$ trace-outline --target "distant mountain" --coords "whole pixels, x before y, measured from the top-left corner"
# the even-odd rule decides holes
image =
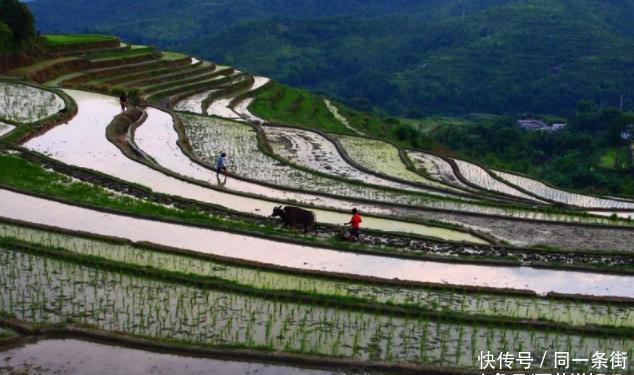
[[[113,32],[127,39],[191,53],[218,61],[224,61],[283,82],[324,92],[360,109],[378,107],[394,114],[413,116],[434,113],[460,114],[469,112],[566,114],[573,111],[579,99],[586,98],[606,106],[623,104],[626,109],[634,109],[634,23],[629,21],[634,15],[634,0],[607,1],[585,0],[306,0],[196,0],[178,1],[170,0],[126,2],[119,0],[40,0],[30,5],[42,31]]]

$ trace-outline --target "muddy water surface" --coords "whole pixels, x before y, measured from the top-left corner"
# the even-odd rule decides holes
[[[227,192],[209,189],[173,178],[127,158],[112,144],[105,138],[105,129],[113,117],[121,111],[116,98],[98,94],[72,90],[65,91],[78,103],[79,112],[68,124],[56,127],[43,135],[35,138],[24,144],[28,148],[46,154],[67,164],[93,169],[112,176],[149,187],[157,192],[190,198],[198,201],[220,205],[238,211],[264,216],[269,215],[280,203],[234,195]],[[191,163],[180,151],[176,144],[176,134],[172,127],[171,119],[165,112],[150,109],[147,122],[138,129],[152,129],[172,137],[166,140],[161,136],[150,139],[146,136],[146,147],[160,147],[152,156],[160,157],[162,162],[171,162],[189,170]],[[210,170],[206,177],[212,176],[212,180],[222,188],[242,191],[284,201],[299,201],[303,203],[336,208],[349,206],[349,202],[310,195],[294,193],[265,187],[231,178],[217,180]],[[483,243],[484,241],[467,233],[424,225],[407,223],[386,219],[366,217],[364,224],[368,228],[420,234],[450,240]],[[315,210],[318,222],[340,224],[349,221],[348,215],[324,210]],[[391,214],[389,209],[377,207],[357,206],[363,212],[385,215]]]
[[[147,241],[157,244],[224,256],[301,269],[318,270],[383,278],[463,285],[521,289],[528,289],[543,294],[551,291],[570,294],[634,297],[634,277],[536,269],[528,267],[501,267],[417,261],[356,254],[325,249],[277,242],[270,240],[205,229],[108,214],[28,196],[0,189],[0,201],[5,202],[0,208],[0,216],[24,221],[138,241]]]
[[[338,374],[342,372],[324,371],[249,362],[243,362],[181,356],[169,354],[158,353],[71,339],[63,340],[44,340],[0,353],[0,373],[31,374],[118,374],[125,375],[170,374],[189,375],[200,374],[239,375],[248,374],[271,375],[289,375],[293,374],[314,375]]]

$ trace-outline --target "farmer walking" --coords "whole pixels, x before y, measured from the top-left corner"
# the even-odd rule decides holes
[[[126,92],[122,92],[119,99],[120,99],[120,104],[122,113],[126,111],[127,103],[127,97],[125,93]]]
[[[225,161],[226,155],[223,151],[217,160],[216,165],[217,173],[217,177],[218,179],[220,174],[222,170],[222,172],[226,180],[227,174],[227,169],[225,165]]]
[[[360,241],[360,224],[362,220],[361,216],[356,208],[352,208],[352,215],[353,215],[351,219],[346,225],[350,225],[351,227],[349,234],[348,240],[352,242],[352,241],[357,240],[355,241]]]

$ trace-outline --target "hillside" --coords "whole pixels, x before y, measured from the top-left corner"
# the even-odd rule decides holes
[[[226,3],[222,1],[136,2],[132,6],[114,0],[86,3],[78,1],[42,0],[31,5],[41,28],[46,31],[100,31],[113,32],[136,41],[174,49],[223,62],[290,84],[324,92],[360,109],[380,108],[393,114],[413,116],[438,113],[459,114],[474,112],[572,114],[578,100],[585,98],[607,105],[618,106],[623,95],[626,110],[634,107],[634,77],[630,68],[634,62],[634,28],[628,20],[634,12],[634,0],[617,2],[575,1],[429,1],[305,2],[299,5],[289,1],[241,2]]]
[[[146,350],[170,354],[169,371],[180,374],[212,372],[304,374],[329,373],[443,374],[476,373],[483,342],[493,354],[516,349],[540,356],[555,347],[579,359],[613,348],[632,351],[634,333],[633,200],[621,197],[578,194],[526,176],[478,164],[472,159],[421,149],[425,134],[440,133],[445,125],[477,130],[482,125],[440,118],[440,129],[354,110],[335,100],[230,66],[98,34],[57,34],[32,37],[18,53],[5,54],[0,69],[0,340],[1,365],[24,374],[35,368],[127,373],[143,368],[161,369]],[[634,116],[582,102],[570,127],[605,137],[603,144],[621,148],[620,133]],[[125,359],[100,361],[105,351],[84,340],[107,343]],[[239,360],[241,369],[222,372],[228,360]],[[575,372],[590,372],[590,363],[574,364]],[[619,366],[622,373],[632,373],[630,363]],[[617,151],[602,159],[620,159]]]

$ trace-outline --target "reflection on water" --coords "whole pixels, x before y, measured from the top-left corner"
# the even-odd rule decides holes
[[[116,374],[126,375],[167,374],[191,375],[198,374],[230,374],[289,375],[293,374],[312,375],[336,374],[340,372],[314,370],[250,362],[243,362],[189,357],[152,352],[71,339],[65,340],[45,340],[1,353],[0,370],[12,368],[11,373],[18,374]]]
[[[117,99],[104,95],[73,90],[65,90],[78,104],[79,112],[67,125],[56,127],[46,133],[27,142],[26,147],[45,154],[69,164],[96,170],[121,179],[146,186],[157,192],[179,196],[207,203],[218,204],[233,210],[259,215],[268,214],[280,203],[233,195],[184,182],[161,173],[127,158],[112,144],[105,138],[105,129],[111,120],[120,110]],[[164,133],[174,137],[166,141],[162,138],[146,138],[144,145],[149,147],[162,140],[160,152],[156,152],[151,155],[169,166],[176,166],[177,170],[184,168],[187,173],[195,173],[205,180],[211,179],[212,172],[199,167],[195,170],[194,164],[181,153],[176,144],[176,135],[172,128],[171,117],[164,112],[150,108],[147,123],[138,128],[142,138],[144,129],[150,129],[156,132],[167,129],[172,131]],[[469,234],[451,230],[390,220],[366,217],[364,224],[368,228],[419,234],[452,240],[482,243],[480,239]],[[234,190],[245,191],[280,200],[292,200],[315,204],[325,207],[340,207],[349,203],[338,200],[299,194],[268,188],[230,178],[224,188]],[[348,221],[347,215],[331,211],[315,210],[319,222],[336,224]],[[390,214],[388,209],[359,205],[361,212],[379,214]]]
[[[167,246],[301,269],[316,270],[377,277],[387,279],[396,279],[462,285],[532,290],[543,295],[551,291],[569,294],[634,297],[634,277],[626,276],[541,269],[526,267],[498,267],[479,265],[454,264],[408,260],[356,254],[274,241],[212,230],[108,214],[23,195],[0,189],[0,201],[7,202],[0,207],[0,216],[63,228],[128,239],[135,241],[145,241]]]

